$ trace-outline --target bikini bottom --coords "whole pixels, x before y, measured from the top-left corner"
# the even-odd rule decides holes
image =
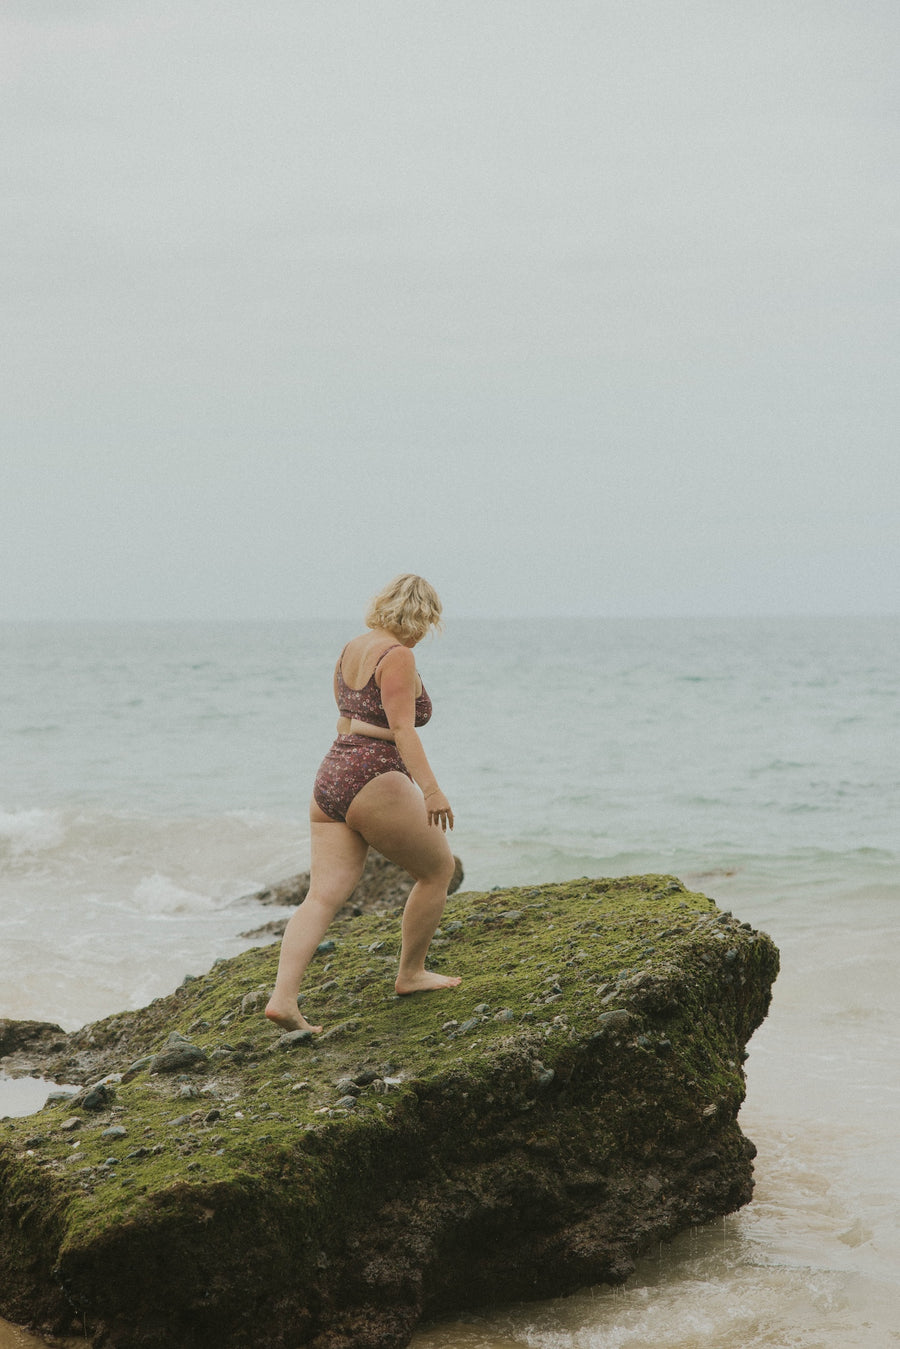
[[[314,800],[323,812],[336,821],[344,822],[350,805],[361,788],[376,777],[386,773],[398,771],[412,778],[393,742],[363,735],[338,735],[318,769],[313,791]]]

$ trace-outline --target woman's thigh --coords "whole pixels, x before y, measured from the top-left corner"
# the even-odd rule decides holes
[[[449,844],[442,830],[434,825],[429,825],[421,793],[409,778],[398,772],[389,772],[373,779],[358,792],[347,812],[347,823],[378,851],[418,879],[445,876],[449,882],[455,864]]]

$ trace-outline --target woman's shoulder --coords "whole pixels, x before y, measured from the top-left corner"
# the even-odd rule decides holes
[[[376,658],[373,673],[376,684],[380,687],[385,674],[390,671],[394,677],[405,678],[416,673],[415,657],[411,649],[398,642],[384,647]]]

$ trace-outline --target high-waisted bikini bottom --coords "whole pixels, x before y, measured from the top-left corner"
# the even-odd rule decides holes
[[[313,793],[314,799],[322,811],[335,821],[345,821],[347,811],[358,792],[372,779],[386,773],[398,771],[411,777],[394,743],[368,736],[354,735],[338,735],[319,768],[315,781]]]

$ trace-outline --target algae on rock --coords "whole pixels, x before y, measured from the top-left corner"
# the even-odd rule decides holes
[[[746,1042],[766,1014],[779,959],[773,943],[671,878],[654,876],[572,882],[457,896],[449,906],[429,963],[464,977],[460,988],[399,999],[392,991],[400,924],[396,913],[340,919],[304,983],[304,1004],[327,1030],[309,1041],[280,1035],[261,1015],[260,1003],[274,976],[277,949],[257,948],[223,963],[147,1008],[49,1038],[41,1072],[88,1088],[107,1077],[107,1093],[50,1104],[36,1116],[0,1123],[0,1313],[14,1320],[116,1349],[226,1349],[257,1345],[272,1349],[394,1349],[407,1343],[419,1320],[490,1302],[560,1295],[593,1282],[621,1282],[649,1244],[733,1210],[751,1198],[753,1147],[738,1128]],[[164,1054],[188,1044],[200,1053]]]

